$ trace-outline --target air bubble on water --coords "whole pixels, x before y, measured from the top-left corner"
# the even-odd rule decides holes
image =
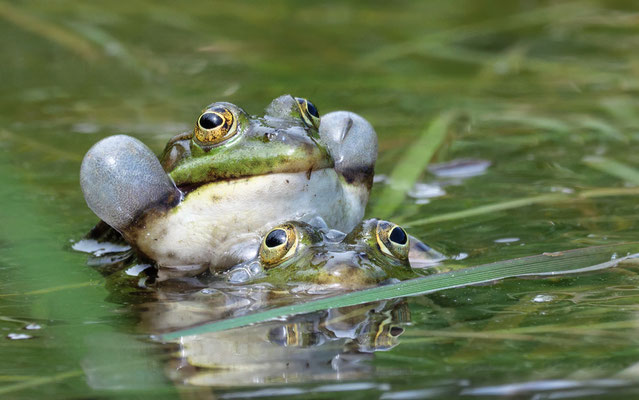
[[[378,174],[380,175],[375,175],[373,179],[373,183],[382,183],[386,181],[387,180],[387,176],[383,174]]]
[[[21,333],[10,333],[6,336],[10,339],[13,340],[20,340],[29,339],[33,338],[33,336]]]
[[[553,192],[555,192],[567,194],[572,194],[576,191],[574,189],[566,187],[554,186],[552,187],[550,187],[550,191]]]
[[[29,323],[31,324],[26,325],[24,329],[29,330],[37,330],[41,329],[41,326],[37,324],[33,323]]]
[[[490,167],[491,162],[487,160],[473,159],[459,159],[444,163],[432,164],[427,167],[429,171],[439,177],[454,178],[466,178],[481,175],[485,173],[488,167]]]
[[[413,187],[407,194],[411,197],[418,200],[425,200],[436,197],[444,196],[446,193],[439,184],[416,183]]]
[[[532,302],[539,303],[550,302],[554,300],[555,298],[554,296],[550,295],[541,294],[536,296],[532,299]]]
[[[500,238],[493,241],[496,243],[510,243],[519,241],[520,239],[516,237],[509,237],[505,238]]]

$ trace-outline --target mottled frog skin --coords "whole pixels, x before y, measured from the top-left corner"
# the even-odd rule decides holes
[[[265,282],[276,287],[286,287],[309,292],[332,290],[351,290],[418,277],[411,267],[411,259],[418,259],[423,264],[425,259],[434,263],[443,259],[442,255],[415,238],[407,234],[403,228],[391,222],[371,218],[362,222],[347,234],[320,226],[315,226],[299,221],[289,221],[275,227],[265,235],[254,258],[238,264],[226,273],[228,281],[232,283]]]

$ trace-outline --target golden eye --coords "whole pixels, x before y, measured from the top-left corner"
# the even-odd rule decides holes
[[[317,109],[314,104],[307,100],[303,98],[296,98],[303,120],[307,126],[312,127],[319,129],[320,119],[319,113]]]
[[[198,119],[194,132],[195,139],[201,144],[206,146],[210,146],[218,144],[234,136],[237,130],[237,121],[233,113],[227,107],[216,107],[203,112]]]
[[[408,256],[410,245],[408,236],[404,229],[397,225],[387,221],[378,221],[376,232],[376,236],[377,242],[382,252],[388,255],[396,257],[402,260],[408,259]]]
[[[283,224],[272,229],[264,238],[260,246],[259,255],[262,262],[265,268],[269,268],[288,259],[294,254],[298,244],[298,234],[296,228],[290,224]]]

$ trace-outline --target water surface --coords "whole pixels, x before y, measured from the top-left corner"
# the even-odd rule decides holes
[[[434,247],[471,265],[558,250],[636,240],[639,203],[634,195],[579,197],[580,193],[607,188],[633,188],[638,182],[595,169],[586,157],[606,157],[639,170],[636,148],[639,137],[638,11],[631,1],[527,2],[326,2],[311,4],[277,0],[264,9],[251,2],[115,2],[0,1],[0,192],[0,324],[1,342],[0,393],[7,398],[144,398],[242,398],[246,397],[323,398],[573,398],[635,396],[639,357],[636,334],[639,299],[637,268],[629,267],[555,279],[514,279],[490,285],[458,289],[371,306],[371,310],[336,310],[243,329],[212,340],[235,340],[237,355],[254,347],[261,357],[245,360],[226,357],[224,362],[253,367],[240,370],[194,368],[175,357],[176,345],[162,345],[148,338],[172,306],[189,307],[178,294],[142,292],[111,284],[70,246],[97,222],[79,193],[78,172],[83,153],[99,139],[119,132],[135,136],[159,152],[168,138],[190,127],[203,106],[217,100],[230,101],[257,115],[275,97],[287,92],[311,99],[323,113],[342,108],[360,113],[374,124],[380,139],[380,155],[371,206],[376,208],[392,171],[431,120],[450,111],[456,116],[432,163],[398,209],[388,216]],[[566,199],[432,223],[425,219],[460,210],[552,193],[566,193]],[[267,357],[272,369],[256,368]]]

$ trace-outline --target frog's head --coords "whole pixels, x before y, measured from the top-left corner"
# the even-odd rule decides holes
[[[361,222],[352,232],[346,235],[338,231],[317,228],[303,222],[291,221],[277,226],[265,235],[261,243],[256,259],[240,264],[228,272],[229,281],[237,283],[258,280],[267,282],[278,286],[292,284],[308,285],[311,290],[316,288],[335,289],[356,289],[386,282],[406,279],[416,277],[409,262],[410,239],[403,228],[391,222],[373,219]]]
[[[274,100],[267,108],[264,116],[250,116],[238,106],[225,102],[216,102],[205,108],[198,118],[192,131],[177,136],[169,141],[161,158],[161,163],[178,187],[190,189],[206,183],[284,172],[309,172],[334,166],[334,162],[325,145],[320,143],[318,130],[320,118],[317,109],[312,103],[305,99],[284,95]]]

